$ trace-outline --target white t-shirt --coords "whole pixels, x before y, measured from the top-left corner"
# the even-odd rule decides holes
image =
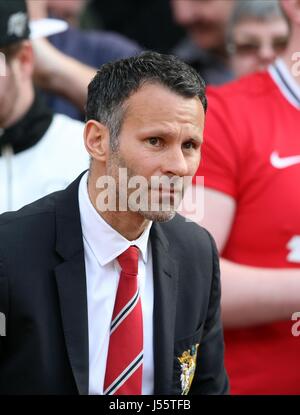
[[[83,134],[84,124],[61,114],[57,114],[53,116],[53,121],[44,135],[37,144],[20,153],[14,154],[10,153],[10,149],[4,150],[0,159],[0,213],[10,210],[16,210],[27,204],[48,194],[55,191],[64,189],[69,184],[83,171],[89,167],[89,156],[84,145]]]

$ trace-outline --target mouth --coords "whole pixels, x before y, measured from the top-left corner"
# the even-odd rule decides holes
[[[182,192],[180,190],[170,189],[155,189],[154,193],[151,190],[150,195],[151,202],[152,204],[160,206],[163,211],[166,210],[166,211],[173,210],[175,206],[179,205],[181,203],[183,196],[182,197]]]
[[[201,21],[203,22],[198,22],[190,25],[189,28],[190,31],[198,32],[202,32],[204,33],[212,31],[217,29],[218,26],[215,24],[211,22],[205,21]]]

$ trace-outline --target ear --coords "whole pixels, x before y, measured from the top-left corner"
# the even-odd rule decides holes
[[[289,20],[298,24],[300,24],[300,0],[281,0],[281,6],[287,16]]]
[[[109,157],[110,145],[110,137],[108,128],[106,126],[95,120],[89,120],[86,124],[84,130],[84,140],[85,146],[92,159],[96,160],[102,163],[106,163]]]
[[[22,46],[18,52],[16,56],[19,66],[21,70],[21,77],[24,79],[32,78],[33,71],[34,67],[34,55],[31,43],[30,41],[22,41]]]

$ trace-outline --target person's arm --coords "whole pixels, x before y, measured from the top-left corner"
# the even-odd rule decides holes
[[[26,0],[26,2],[28,13],[31,21],[32,20],[46,18],[48,17],[48,0]]]
[[[261,268],[242,265],[220,258],[222,290],[222,315],[224,327],[242,327],[284,319],[291,319],[292,314],[299,309],[300,299],[300,270],[284,269]],[[221,192],[209,189],[204,189],[204,205],[205,209],[203,220],[197,222],[209,230],[215,239],[219,252],[222,252],[230,232],[235,213],[235,202],[233,198]]]
[[[87,93],[87,87],[90,82],[96,73],[96,69],[88,66],[64,54],[54,47],[45,39],[37,39],[32,41],[35,57],[34,79],[38,86],[46,90],[64,97],[71,101],[80,111],[84,112],[84,107],[86,103]]]
[[[286,269],[259,268],[240,265],[221,258],[223,323],[225,327],[241,327],[266,323],[283,319],[290,320],[293,313],[299,310],[300,298],[300,270]]]
[[[62,53],[56,48],[46,39],[34,39],[32,43],[35,56],[34,79],[35,83],[43,89],[52,93],[60,95],[71,101],[80,111],[84,112],[84,108],[87,96],[87,86],[96,73],[96,69],[88,66]],[[39,19],[48,17],[47,4],[47,0],[27,0],[27,6],[31,20]]]

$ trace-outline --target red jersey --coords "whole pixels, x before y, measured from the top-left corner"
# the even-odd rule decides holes
[[[280,59],[267,72],[254,74],[218,88],[208,88],[208,105],[201,165],[196,175],[204,176],[204,186],[220,191],[233,197],[236,202],[236,213],[230,234],[221,256],[236,263],[258,267],[300,268],[300,89]],[[294,322],[290,320],[256,327],[231,330],[225,330],[225,340],[226,346],[225,361],[229,376],[232,394],[267,394],[300,393],[300,337],[294,337],[290,331]]]

